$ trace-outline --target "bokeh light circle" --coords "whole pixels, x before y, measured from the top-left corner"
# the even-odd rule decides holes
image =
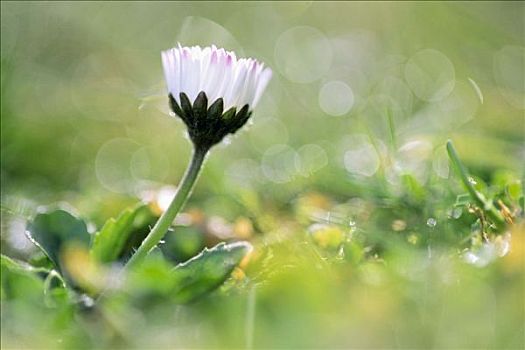
[[[427,101],[437,101],[441,100],[450,94],[454,88],[455,82],[455,70],[451,61],[442,53],[433,49],[425,49],[418,52],[409,59],[405,66],[405,78],[408,84],[415,95],[422,100]]]
[[[332,61],[333,52],[329,41],[322,32],[312,27],[306,26],[299,26],[290,29],[281,34],[276,43],[274,53],[275,60],[277,67],[281,74],[291,81],[297,83],[309,83],[319,79],[330,69]]]
[[[525,48],[517,46],[506,46],[494,54],[494,60],[493,65],[494,77],[502,94],[509,104],[518,109],[525,109]]]
[[[427,162],[432,155],[433,147],[430,142],[422,138],[416,138],[403,144],[397,151],[395,155],[394,169],[395,169],[398,175],[408,174],[417,179],[420,183],[424,183],[427,179],[428,175],[429,167]]]
[[[289,135],[288,134],[288,130],[285,124],[279,119],[271,117],[269,117],[262,119],[257,119],[251,127],[250,129],[249,136],[251,145],[258,151],[263,152],[271,146],[277,144],[284,144],[288,142]]]
[[[320,146],[316,144],[308,144],[301,147],[297,150],[296,167],[301,175],[307,177],[326,166],[328,163],[328,158],[325,150]]]
[[[177,35],[177,42],[173,42],[172,45],[175,46],[179,42],[184,46],[190,46],[195,45],[208,46],[215,45],[230,50],[234,50],[238,57],[244,57],[244,52],[242,47],[234,36],[222,25],[207,18],[198,16],[189,16],[184,18],[180,29]]]
[[[354,95],[352,90],[349,85],[341,81],[329,81],[322,86],[319,93],[319,104],[321,108],[326,114],[334,116],[341,116],[346,114],[350,111],[354,104]]]
[[[133,157],[141,146],[133,140],[126,138],[116,138],[106,142],[100,147],[95,160],[95,170],[97,178],[102,185],[109,190],[119,193],[128,193],[133,192],[135,180],[132,173],[130,165]]]
[[[138,180],[147,180],[161,182],[167,177],[170,167],[170,161],[162,148],[163,147],[143,147],[134,152],[130,160],[130,170],[133,177]]]
[[[271,146],[264,154],[261,163],[261,168],[264,175],[273,182],[278,183],[285,183],[291,181],[297,172],[296,164],[297,152],[292,147],[282,144]]]
[[[260,166],[258,162],[252,159],[247,158],[245,159],[240,159],[229,165],[225,172],[228,180],[232,186],[237,187],[248,188],[254,186],[261,181],[262,176]]]
[[[368,136],[359,134],[357,135],[352,135],[349,140],[350,147],[344,152],[344,166],[348,172],[354,175],[359,175],[369,177],[374,175],[380,167],[380,158],[374,146],[370,142]]]

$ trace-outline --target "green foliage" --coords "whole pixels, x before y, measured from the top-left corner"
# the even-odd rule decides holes
[[[221,285],[229,278],[232,271],[251,250],[251,245],[245,242],[238,242],[229,244],[221,243],[210,249],[206,248],[200,253],[184,263],[174,266],[164,259],[158,250],[152,252],[142,264],[134,268],[126,285],[126,290],[132,292],[135,297],[149,304],[159,298],[166,298],[176,303],[187,303],[201,298]]]
[[[221,243],[210,249],[204,249],[201,253],[189,260],[176,266],[172,273],[172,277],[175,281],[175,300],[179,302],[188,302],[196,299],[221,285],[230,275],[233,270],[252,249],[251,244],[244,242],[238,242],[229,244]]]
[[[63,271],[63,266],[61,258],[64,248],[68,245],[78,244],[87,248],[89,245],[91,237],[87,229],[86,223],[82,220],[64,209],[50,209],[49,211],[38,213],[27,227],[27,233],[32,242],[42,250],[53,263],[59,271]]]
[[[102,263],[109,263],[114,262],[124,257],[128,257],[132,252],[133,247],[143,239],[149,225],[152,224],[155,218],[148,205],[141,203],[132,208],[124,210],[116,219],[112,218],[107,221],[99,232],[94,235],[90,252],[94,259]]]
[[[47,270],[39,268],[35,268],[28,264],[14,260],[4,255],[0,255],[1,275],[1,290],[0,299],[34,299],[41,300],[43,295],[44,283],[43,279],[38,274],[48,274]]]
[[[130,254],[138,237],[142,240],[155,217],[148,205],[141,203],[129,209],[125,209],[116,219],[109,219],[94,237],[90,248],[88,244],[90,236],[83,221],[63,209],[52,210],[39,214],[27,225],[32,242],[39,247],[57,268],[58,272],[32,266],[26,263],[19,263],[2,255],[2,271],[4,272],[2,282],[2,297],[15,297],[26,287],[33,291],[40,291],[47,288],[51,290],[54,277],[60,282],[65,277],[76,292],[92,294],[98,294],[110,287],[110,271],[103,268],[103,264],[121,262]],[[251,250],[251,244],[244,242],[227,244],[221,243],[210,249],[205,248],[198,254],[202,247],[202,239],[191,243],[191,230],[189,235],[181,232],[181,237],[171,238],[169,246],[164,246],[165,254],[157,246],[150,254],[146,262],[133,269],[130,278],[124,287],[135,294],[139,298],[167,297],[178,303],[186,303],[204,296],[224,283],[234,269]],[[47,265],[37,254],[31,262],[41,266]],[[185,258],[186,262],[174,265],[165,256],[173,260]],[[46,277],[46,283],[41,279]],[[171,236],[176,234],[170,231]]]
[[[164,238],[164,243],[159,246],[165,257],[177,263],[183,262],[198,254],[204,247],[205,243],[204,238],[204,233],[199,228],[191,226],[175,226],[169,230]]]

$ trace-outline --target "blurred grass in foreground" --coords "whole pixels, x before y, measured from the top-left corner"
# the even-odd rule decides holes
[[[163,283],[154,272],[144,274],[136,290],[117,290],[92,309],[90,300],[67,294],[55,280],[41,279],[42,272],[23,269],[2,261],[2,348],[144,348],[148,347],[277,348],[524,348],[525,240],[521,199],[525,159],[523,2],[446,3],[186,2],[177,3],[103,2],[1,2],[1,100],[2,254],[34,263],[36,250],[25,238],[26,220],[35,216],[37,206],[65,200],[89,222],[90,233],[140,199],[151,203],[152,212],[159,213],[180,178],[190,152],[182,124],[168,116],[159,53],[179,41],[184,45],[215,44],[264,60],[276,73],[250,128],[214,150],[187,208],[162,246],[163,254],[178,263],[221,241],[247,239],[256,247],[251,256],[221,289],[194,303],[181,306],[162,293]],[[476,184],[476,189],[499,200],[515,215],[515,226],[490,238],[496,250],[510,248],[502,258],[482,244],[483,222],[449,165],[444,143],[452,137]],[[140,299],[140,291],[151,288],[157,297]]]

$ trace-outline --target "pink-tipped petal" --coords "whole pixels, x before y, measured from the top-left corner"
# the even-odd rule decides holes
[[[162,63],[168,91],[179,101],[179,92],[184,92],[192,102],[200,91],[204,91],[211,102],[223,97],[225,109],[235,106],[240,109],[246,104],[250,105],[251,110],[257,104],[271,77],[271,69],[265,68],[263,64],[252,58],[237,58],[234,52],[224,50],[215,46],[201,48],[200,46],[182,47],[179,42],[177,47],[161,52]]]

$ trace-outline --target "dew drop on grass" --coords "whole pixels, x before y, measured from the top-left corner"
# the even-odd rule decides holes
[[[462,213],[462,208],[454,208],[451,212],[450,216],[455,219],[457,219],[461,217]]]
[[[426,225],[432,228],[436,226],[437,224],[437,223],[436,219],[432,218],[429,218],[427,221]]]
[[[80,296],[80,300],[79,300],[81,304],[85,307],[89,308],[93,307],[95,303],[94,301],[95,300],[90,297],[84,294]]]

